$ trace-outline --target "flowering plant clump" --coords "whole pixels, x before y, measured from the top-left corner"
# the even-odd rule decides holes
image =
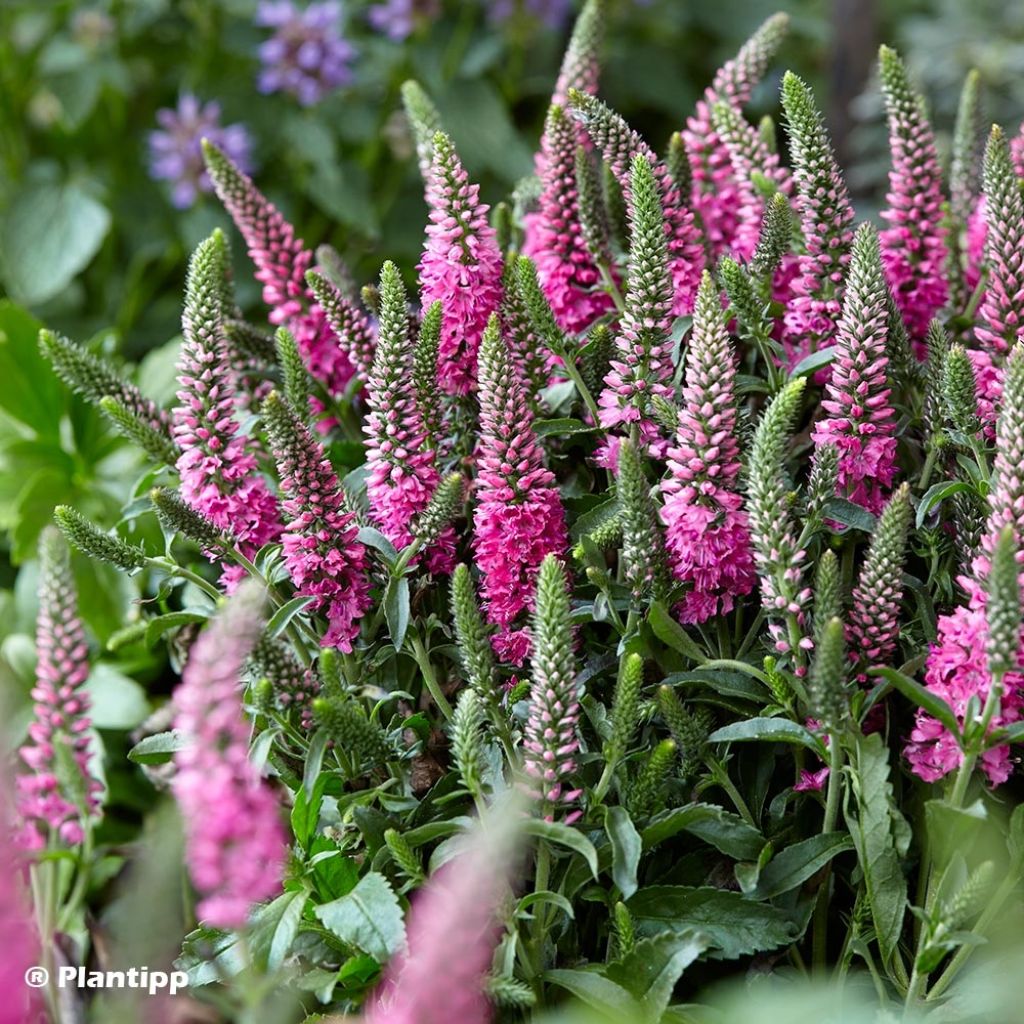
[[[361,291],[336,250],[308,248],[221,137],[202,140],[206,174],[242,236],[267,308],[257,317],[240,309],[226,233],[198,243],[186,275],[175,396],[166,409],[96,352],[43,330],[39,350],[84,411],[95,404],[146,462],[114,530],[96,525],[91,507],[60,506],[42,539],[32,715],[0,802],[20,841],[6,844],[0,933],[53,965],[109,955],[87,903],[135,855],[126,887],[164,880],[175,897],[161,911],[184,933],[181,949],[153,948],[223,1020],[360,1020],[374,1024],[596,1019],[644,1023],[785,1019],[798,972],[838,984],[851,1020],[1015,1020],[981,989],[1018,954],[999,941],[999,915],[1020,912],[1024,822],[1016,796],[1024,687],[1021,589],[1024,560],[1024,206],[1010,146],[994,126],[986,149],[960,145],[950,194],[924,104],[896,51],[883,46],[879,59],[893,161],[882,227],[859,223],[812,88],[789,72],[780,91],[789,158],[780,158],[774,124],[750,125],[743,108],[787,31],[786,16],[771,17],[717,76],[662,156],[597,94],[606,3],[588,0],[578,19],[537,148],[536,179],[510,203],[489,201],[426,89],[411,81],[402,91],[424,181],[423,254],[414,272],[389,259]],[[98,666],[68,547],[119,572],[136,597],[133,616],[105,644],[128,658],[164,645],[178,682],[123,749],[110,733],[109,690],[130,682]],[[333,4],[263,3],[265,89],[291,90],[308,103],[346,70]],[[110,812],[126,757],[181,814],[130,855]],[[398,37],[431,6],[388,3],[369,10]],[[754,1006],[711,984],[757,974]],[[968,243],[980,208],[985,240],[979,268]],[[178,880],[164,852],[178,841],[188,877]],[[46,1004],[53,1021],[71,1020],[59,992]],[[523,10],[557,20],[561,4],[529,4]]]

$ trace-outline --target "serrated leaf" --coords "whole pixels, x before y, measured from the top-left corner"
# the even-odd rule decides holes
[[[406,935],[402,911],[398,900],[386,878],[378,873],[372,872],[363,877],[352,892],[336,900],[315,908],[315,915],[330,932],[342,941],[372,956],[380,963],[385,962],[402,947]]]
[[[705,937],[714,951],[711,955],[717,959],[729,959],[777,948],[797,938],[799,930],[787,914],[769,904],[752,901],[737,892],[706,887],[695,888],[683,886],[655,886],[642,889],[626,904],[636,921],[648,930],[697,931]]]
[[[732,723],[713,732],[708,738],[708,742],[742,742],[755,741],[782,742],[802,746],[814,751],[823,760],[827,760],[827,752],[822,742],[804,726],[786,719],[774,718],[755,718],[740,722]]]
[[[697,836],[712,845],[723,853],[737,860],[756,860],[765,844],[765,839],[759,831],[739,817],[714,804],[695,803],[663,812],[653,818],[641,833],[644,849],[648,849],[684,831]]]
[[[754,891],[747,894],[750,898],[762,900],[774,898],[795,888],[811,877],[838,854],[853,848],[853,842],[846,832],[830,832],[816,835],[788,847],[775,856],[761,871],[758,883]]]
[[[851,786],[846,799],[845,820],[856,849],[877,939],[884,963],[888,963],[898,945],[908,899],[907,883],[896,846],[893,828],[894,816],[900,814],[893,797],[888,751],[879,733],[858,737],[851,758]]]
[[[609,965],[605,973],[608,978],[621,986],[640,1002],[642,1020],[657,1024],[667,1008],[676,984],[683,973],[707,948],[708,942],[700,935],[683,932],[672,932],[640,939],[626,957]]]

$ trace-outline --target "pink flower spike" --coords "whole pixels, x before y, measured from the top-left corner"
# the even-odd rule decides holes
[[[19,757],[32,773],[17,777],[17,812],[23,826],[18,842],[28,849],[41,850],[49,845],[76,846],[84,839],[86,821],[97,814],[102,786],[91,774],[90,699],[84,688],[90,672],[88,643],[78,609],[77,595],[66,543],[56,530],[48,527],[39,539],[40,576],[36,642],[37,661],[35,685],[31,693],[34,715]]]
[[[262,406],[269,444],[281,474],[281,488],[287,496],[282,506],[289,519],[283,538],[284,561],[298,595],[314,597],[309,609],[322,611],[328,619],[328,628],[320,644],[349,652],[359,632],[360,621],[370,605],[365,546],[359,541],[355,515],[346,508],[343,491],[323,448],[286,402],[273,392]]]
[[[574,335],[586,329],[599,317],[613,309],[613,300],[601,287],[601,274],[584,240],[579,214],[579,199],[575,169],[578,126],[569,121],[562,107],[551,107],[541,142],[542,189],[539,212],[534,218],[522,253],[534,259],[542,288],[560,328]]]
[[[669,475],[660,487],[665,502],[661,510],[672,571],[678,580],[688,585],[687,593],[677,611],[682,622],[697,623],[732,610],[735,598],[749,594],[755,586],[756,578],[748,524],[736,483],[740,468],[735,387],[735,356],[726,328],[720,298],[709,274],[705,271],[694,314],[694,324],[686,357],[685,380],[675,444],[667,453]]]
[[[896,472],[896,418],[890,399],[891,389],[887,374],[887,294],[880,261],[878,237],[872,225],[861,224],[853,244],[853,257],[838,332],[831,378],[821,405],[828,415],[816,424],[813,435],[815,445],[832,444],[839,450],[839,494],[876,512],[881,510]]]
[[[503,634],[515,631],[517,618],[534,607],[535,578],[545,555],[563,553],[568,544],[564,513],[554,475],[544,466],[544,454],[536,438],[523,385],[500,331],[496,314],[488,324],[479,353],[480,438],[477,459],[478,473],[475,497],[473,546],[482,576],[482,588],[488,621],[499,626]],[[517,643],[502,648],[511,652],[523,650]]]
[[[386,262],[381,272],[379,337],[376,355],[368,377],[367,401],[370,411],[365,421],[368,468],[367,493],[372,515],[386,537],[400,549],[412,542],[414,522],[426,508],[440,481],[435,451],[427,446],[427,434],[415,392],[414,363],[414,345],[410,337],[406,293],[399,272],[393,263]],[[453,527],[447,525],[427,556],[431,571],[447,574],[454,568],[456,539]]]
[[[271,309],[270,323],[289,327],[311,375],[325,386],[332,395],[342,395],[353,374],[353,367],[344,348],[340,346],[304,276],[314,263],[313,254],[296,235],[293,227],[256,187],[250,178],[213,144],[204,139],[203,149],[208,171],[216,192],[244,238],[249,254],[256,266],[256,278],[263,286],[263,299]]]
[[[250,731],[241,704],[243,666],[261,634],[263,593],[257,584],[251,581],[242,586],[193,646],[174,700],[177,711],[175,725],[191,742],[175,754],[177,770],[172,787],[185,823],[187,864],[201,899],[196,910],[200,919],[215,928],[234,929],[245,926],[251,906],[279,893],[287,847],[276,797],[247,756]]]
[[[251,558],[263,545],[278,539],[282,529],[276,502],[264,481],[235,419],[236,396],[224,338],[221,286],[226,250],[219,231],[198,246],[190,262],[183,319],[183,340],[178,368],[178,405],[173,412],[174,438],[182,452],[177,461],[183,499],[235,539],[242,553]],[[241,575],[229,569],[223,578],[230,591]]]
[[[906,323],[916,354],[922,359],[925,353],[925,339],[930,321],[948,302],[949,290],[946,269],[949,256],[944,219],[941,169],[938,160],[933,132],[925,113],[923,99],[911,88],[904,65],[897,53],[883,45],[880,51],[881,82],[888,116],[892,166],[889,176],[888,208],[880,215],[890,226],[880,234],[881,253],[887,281]]]
[[[497,245],[495,233],[487,221],[488,206],[479,201],[479,186],[470,182],[450,139],[441,132],[434,136],[431,171],[426,190],[430,212],[426,246],[419,266],[422,304],[425,310],[440,299],[443,306],[443,321],[438,356],[438,385],[449,395],[466,395],[475,387],[476,359],[481,338],[489,317],[500,306],[504,261]]]

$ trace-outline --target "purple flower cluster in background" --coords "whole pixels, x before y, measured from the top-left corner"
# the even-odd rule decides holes
[[[411,35],[419,23],[423,23],[440,15],[440,0],[385,0],[385,2],[371,6],[367,12],[367,21],[374,30],[386,35],[395,42],[402,42]]]
[[[285,92],[291,94],[304,106],[314,105],[333,89],[347,85],[354,79],[349,65],[356,55],[356,48],[342,36],[340,24],[341,5],[332,1],[312,3],[302,11],[289,0],[264,0],[257,9],[256,25],[274,30],[273,35],[260,46],[259,53],[263,66],[258,79],[258,87],[262,93]]]
[[[571,0],[494,0],[485,4],[491,22],[503,22],[520,12],[537,19],[553,29],[561,28],[573,8]]]
[[[200,192],[212,193],[212,184],[206,170],[200,143],[205,136],[231,157],[232,161],[247,171],[252,169],[250,156],[251,142],[247,129],[242,124],[220,125],[221,109],[219,102],[201,103],[196,96],[185,92],[179,100],[177,108],[163,108],[156,113],[160,129],[149,134],[150,172],[154,180],[171,182],[171,201],[177,209],[186,209],[194,204]]]

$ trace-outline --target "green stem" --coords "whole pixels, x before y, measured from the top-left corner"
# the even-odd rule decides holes
[[[411,637],[411,644],[414,657],[422,673],[424,684],[447,721],[451,721],[453,717],[453,710],[450,703],[442,691],[438,682],[427,652],[419,636],[415,635]]]
[[[732,801],[738,812],[748,824],[757,830],[758,826],[747,804],[733,783],[724,765],[712,755],[705,756],[705,762],[718,786],[723,789]]]
[[[844,751],[840,744],[838,735],[834,730],[829,737],[830,766],[829,781],[822,830],[823,834],[834,831],[837,822],[842,784],[841,772],[844,756]],[[817,899],[814,915],[813,948],[813,962],[817,972],[824,973],[827,963],[827,946],[829,911],[830,911],[828,894],[831,878],[831,865],[828,865]]]

